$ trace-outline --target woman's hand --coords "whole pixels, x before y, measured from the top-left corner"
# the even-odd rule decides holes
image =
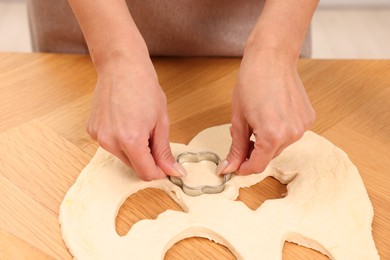
[[[98,80],[94,96],[92,111],[87,124],[87,132],[104,148],[118,157],[125,163],[133,168],[141,179],[148,180],[163,178],[166,174],[179,176],[185,173],[184,169],[176,163],[171,153],[169,145],[169,122],[166,109],[166,98],[159,85],[157,77],[148,53],[146,44],[132,18],[125,0],[112,1],[108,4],[103,0],[68,0],[78,20],[88,45],[90,54],[98,74]]]
[[[228,156],[219,169],[219,173],[236,172],[243,175],[262,172],[273,158],[277,156],[289,145],[301,138],[304,132],[311,126],[315,119],[315,114],[297,71],[295,64],[288,63],[276,54],[248,51],[243,58],[238,77],[237,84],[234,91],[232,104],[233,108],[231,125],[232,144]],[[249,141],[252,134],[257,138],[254,143]]]
[[[160,86],[151,61],[139,61],[132,63],[119,58],[111,61],[98,71],[98,81],[94,95],[92,111],[87,124],[87,131],[102,147],[116,156],[129,166],[133,168],[140,178],[146,181],[163,178],[167,175],[182,176],[186,173],[181,166],[175,162],[169,146],[169,121],[166,106],[166,98]]]

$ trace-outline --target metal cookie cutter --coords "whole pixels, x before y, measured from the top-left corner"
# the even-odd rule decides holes
[[[173,183],[182,188],[183,192],[190,196],[198,196],[204,194],[214,194],[219,193],[223,191],[225,187],[225,183],[231,179],[231,173],[227,173],[223,177],[222,183],[217,185],[203,185],[194,187],[186,185],[183,180],[172,176],[169,177],[169,180]],[[212,152],[205,151],[203,152],[194,153],[192,152],[185,152],[178,155],[176,161],[180,164],[191,162],[196,163],[203,161],[209,161],[214,162],[217,166],[221,161],[218,155]]]

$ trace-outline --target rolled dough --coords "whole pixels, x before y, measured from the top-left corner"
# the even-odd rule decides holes
[[[139,180],[133,170],[129,169],[117,158],[100,148],[91,161],[81,173],[66,195],[61,205],[59,217],[64,241],[75,258],[81,259],[163,259],[166,252],[173,244],[182,239],[195,236],[208,238],[229,248],[238,259],[280,259],[284,241],[290,241],[319,251],[334,259],[379,259],[372,235],[373,208],[357,169],[348,158],[346,154],[328,141],[312,132],[307,132],[300,140],[284,150],[281,155],[274,159],[263,173],[246,176],[233,176],[222,193],[202,195],[197,197],[186,196],[182,190],[167,179],[145,182]],[[185,212],[168,210],[159,215],[156,220],[142,220],[133,225],[127,235],[120,237],[115,230],[115,219],[119,209],[128,196],[144,188],[158,188],[163,190],[177,202]],[[205,150],[215,152],[223,159],[227,155],[231,141],[228,126],[224,125],[207,129],[198,134],[188,145],[178,144],[170,144],[175,156],[185,151],[199,152]],[[251,210],[243,203],[235,200],[239,193],[239,188],[254,185],[270,175],[287,185],[288,195],[281,199],[266,200],[257,210]],[[203,174],[201,170],[195,174]]]

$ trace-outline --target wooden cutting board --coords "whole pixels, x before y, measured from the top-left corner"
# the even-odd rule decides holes
[[[0,53],[0,259],[31,258],[71,259],[71,255],[62,241],[58,217],[59,206],[65,194],[97,149],[97,144],[85,133],[85,124],[91,104],[91,97],[96,81],[96,74],[88,57],[77,55]],[[310,98],[317,112],[317,120],[312,130],[324,136],[346,152],[359,169],[374,207],[373,235],[380,255],[384,260],[390,256],[390,98],[390,61],[378,60],[300,60],[299,71]],[[239,67],[240,59],[199,59],[155,59],[154,63],[162,86],[168,98],[168,110],[171,121],[171,142],[186,143],[198,132],[208,127],[230,122],[231,94]],[[127,233],[132,224],[142,219],[153,218],[167,209],[183,210],[160,190],[147,189],[130,196],[122,206],[117,217],[116,228],[119,234]],[[166,259],[235,259],[229,250],[206,239],[192,238],[178,242],[167,252]],[[270,177],[266,180],[250,188],[242,189],[239,198],[251,208],[257,208],[264,200],[281,197],[286,187]],[[319,259],[324,257],[320,253],[286,242],[283,251],[283,259]]]

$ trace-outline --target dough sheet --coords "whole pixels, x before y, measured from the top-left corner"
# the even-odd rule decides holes
[[[78,259],[162,259],[169,248],[177,242],[188,237],[204,237],[226,246],[239,259],[281,259],[284,242],[290,241],[319,251],[333,259],[380,259],[372,235],[373,209],[362,180],[357,169],[344,152],[322,137],[308,130],[301,139],[287,148],[271,162],[264,172],[247,176],[233,175],[232,179],[226,183],[224,192],[217,194],[206,194],[195,197],[187,196],[182,190],[167,179],[145,182],[138,179],[134,171],[126,166],[117,158],[100,148],[89,164],[84,169],[66,195],[61,205],[59,216],[63,238],[73,256]],[[134,224],[125,236],[119,236],[115,229],[115,221],[119,208],[129,196],[144,188],[157,188],[163,190],[182,207],[185,212],[169,210],[162,213],[154,220],[142,220]],[[171,143],[171,147],[174,155],[189,151],[193,152],[210,151],[217,153],[223,160],[228,153],[231,141],[228,124],[206,129],[198,134],[188,145]],[[257,210],[251,210],[243,202],[235,201],[241,187],[249,187],[268,177],[272,176],[287,186],[287,196],[280,199],[266,200]],[[207,170],[203,167],[196,168],[192,165],[191,174],[204,175]]]

